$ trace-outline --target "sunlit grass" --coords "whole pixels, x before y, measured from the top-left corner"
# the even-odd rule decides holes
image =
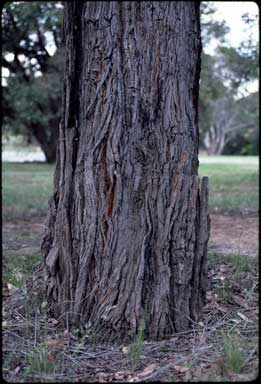
[[[52,187],[54,166],[46,164],[20,164],[2,163],[2,216],[4,221],[9,220],[28,219],[46,214],[48,206],[48,199],[51,195]]]
[[[52,189],[54,165],[42,163],[2,163],[2,216],[4,221],[7,220],[28,219],[46,214],[48,206],[48,199],[52,193]],[[209,205],[211,210],[234,211],[258,211],[259,199],[258,164],[242,163],[241,164],[201,163],[199,169],[199,176],[209,176],[209,186],[210,190],[209,199]]]
[[[234,211],[257,211],[259,206],[259,187],[258,164],[227,164],[215,163],[207,164],[200,164],[199,171],[200,176],[209,176],[209,205],[211,210]]]

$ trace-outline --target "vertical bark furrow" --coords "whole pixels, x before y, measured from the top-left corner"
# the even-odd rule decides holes
[[[48,279],[47,284],[48,301],[56,315],[69,314],[70,320],[87,324],[102,338],[133,337],[142,326],[147,337],[161,338],[188,327],[190,319],[197,319],[204,301],[205,289],[207,244],[209,232],[209,222],[207,210],[207,185],[204,178],[200,186],[198,175],[198,145],[197,106],[200,65],[200,35],[198,5],[193,2],[127,2],[82,2],[80,6],[75,2],[65,3],[66,61],[64,109],[61,129],[53,198],[50,204],[47,229],[42,246],[44,253]]]

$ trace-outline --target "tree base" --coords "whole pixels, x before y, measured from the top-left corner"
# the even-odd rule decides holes
[[[128,244],[121,227],[130,236],[130,226],[137,225],[130,217],[129,227],[121,226],[121,217],[119,217],[118,233],[111,234],[110,242],[116,237],[124,240],[124,248],[119,244],[113,248],[113,254],[104,252],[97,237],[97,246],[93,245],[87,253],[82,247],[82,254],[78,256],[81,261],[73,273],[72,260],[64,263],[65,254],[64,241],[67,235],[67,219],[61,209],[62,216],[56,217],[55,201],[53,200],[49,214],[48,229],[55,227],[55,231],[47,231],[43,244],[47,277],[47,294],[49,307],[52,315],[78,325],[83,325],[94,332],[100,340],[132,339],[142,327],[145,338],[156,339],[167,338],[177,332],[188,330],[191,321],[198,321],[205,299],[207,279],[207,244],[209,236],[208,193],[207,178],[203,178],[200,189],[198,177],[180,174],[176,178],[163,214],[159,202],[149,199],[144,203],[147,207],[144,211],[145,220],[140,217],[140,223],[147,224],[132,232],[134,236]],[[153,222],[152,211],[148,206],[155,204],[158,214]],[[97,260],[104,263],[98,269]],[[71,242],[71,256],[75,252]],[[71,283],[76,289],[69,290]]]

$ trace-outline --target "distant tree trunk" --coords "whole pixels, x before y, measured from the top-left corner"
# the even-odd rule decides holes
[[[59,121],[56,120],[55,122],[52,122],[51,127],[47,130],[45,126],[41,126],[40,124],[34,124],[32,123],[29,127],[30,134],[33,135],[39,144],[41,148],[45,155],[47,163],[51,163],[55,162],[56,158],[57,144],[59,133]],[[51,131],[50,138],[49,136],[48,138],[47,131]]]
[[[64,28],[66,43],[66,76],[63,107],[63,117],[60,127],[59,147],[54,182],[54,195],[50,202],[46,231],[42,244],[47,274],[47,293],[49,308],[54,316],[69,316],[70,321],[85,323],[101,338],[133,337],[142,326],[147,338],[161,338],[188,328],[191,319],[197,321],[205,298],[207,245],[209,234],[209,222],[207,202],[208,190],[206,177],[200,182],[198,175],[198,126],[197,119],[201,45],[199,19],[199,4],[195,2],[88,2],[65,2]]]
[[[204,144],[207,150],[208,155],[221,155],[223,151],[224,147],[226,143],[225,140],[225,136],[224,127],[220,125],[215,124],[210,127],[211,128],[207,132],[204,139]]]

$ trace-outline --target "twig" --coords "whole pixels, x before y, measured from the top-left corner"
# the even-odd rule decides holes
[[[32,344],[29,340],[27,340],[15,333],[7,330],[4,332],[7,333],[16,337],[24,341],[25,343]]]
[[[153,377],[157,376],[158,374],[163,372],[164,371],[165,371],[171,367],[172,367],[181,363],[182,363],[187,360],[187,357],[186,357],[175,361],[175,365],[174,363],[170,363],[156,371],[155,371],[145,378],[142,379],[145,381],[146,381],[152,378]]]
[[[66,320],[67,334],[68,335],[67,342],[68,350],[70,346],[70,336],[69,327],[68,312],[67,312],[66,316]]]
[[[37,337],[37,312],[35,312],[35,316],[34,329],[34,347],[36,347]]]

